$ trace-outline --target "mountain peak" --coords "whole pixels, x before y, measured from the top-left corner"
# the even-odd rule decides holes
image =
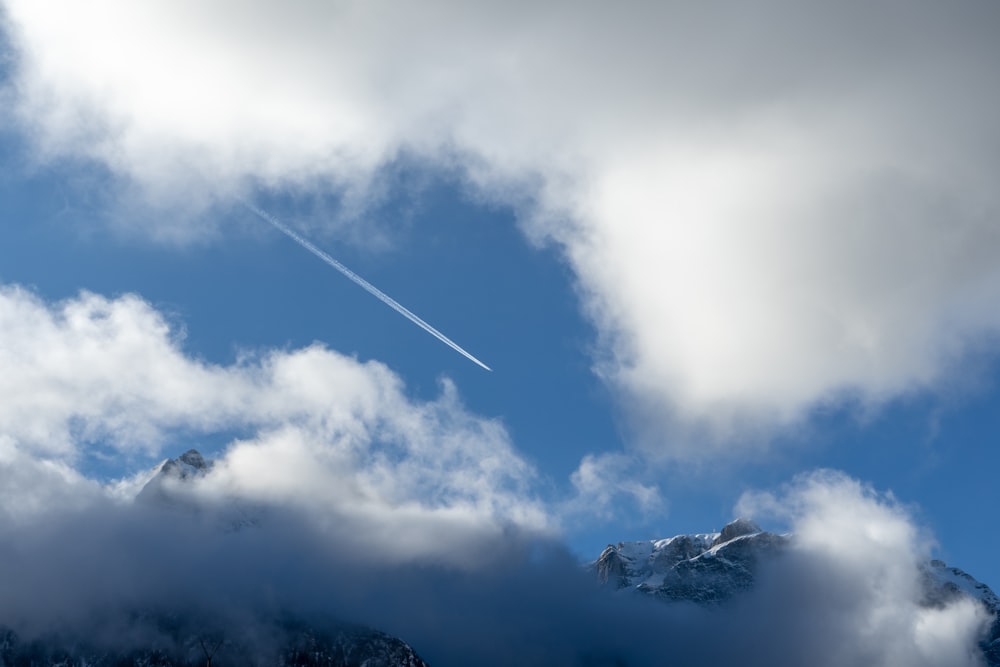
[[[159,466],[156,477],[170,477],[180,480],[185,480],[203,475],[212,469],[213,462],[205,460],[199,451],[193,448],[188,450],[175,459],[166,459]]]
[[[717,538],[713,541],[712,546],[722,544],[738,537],[762,532],[762,529],[755,523],[749,519],[741,517],[736,519],[725,526],[724,527]]]
[[[207,464],[200,452],[192,448],[179,456],[177,460],[190,466],[198,470],[205,470],[209,468],[211,464]]]
[[[188,450],[175,459],[167,458],[155,468],[151,477],[137,494],[136,499],[142,502],[152,502],[173,504],[178,498],[173,485],[205,476],[213,467],[213,461],[206,461],[199,451],[193,448]]]

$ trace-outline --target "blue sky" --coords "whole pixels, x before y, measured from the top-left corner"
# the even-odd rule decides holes
[[[869,25],[906,27],[887,39],[855,25],[858,7],[831,10],[822,22],[775,4],[787,21],[774,27],[743,16],[723,25],[697,11],[676,19],[642,7],[599,47],[580,37],[607,20],[593,7],[567,22],[556,12],[492,8],[479,15],[446,8],[384,22],[359,10],[339,18],[303,2],[277,22],[268,4],[254,4],[233,24],[192,8],[118,12],[113,3],[57,22],[18,1],[6,4],[5,130],[2,137],[0,284],[23,287],[53,312],[85,290],[113,300],[133,292],[183,337],[176,347],[191,362],[221,369],[314,344],[361,362],[378,362],[402,383],[404,400],[418,407],[458,392],[435,434],[478,432],[496,425],[515,492],[474,491],[489,520],[517,522],[534,512],[582,559],[595,557],[606,543],[720,529],[745,493],[779,489],[799,474],[830,467],[894,495],[939,541],[934,553],[991,585],[1000,585],[997,535],[988,526],[1000,496],[996,481],[1000,394],[995,378],[1000,285],[994,74],[1000,53],[990,39],[997,12],[971,3],[943,18],[933,7],[879,9]],[[148,443],[123,443],[112,415],[118,396],[92,414],[50,417],[99,424],[57,452],[20,434],[16,414],[4,422],[19,456],[57,461],[85,479],[105,482],[128,477],[191,446],[220,458],[264,428],[238,411],[213,426],[197,411],[153,415]],[[249,197],[494,368],[487,374],[392,311],[240,206]],[[429,481],[409,500],[425,504],[442,492]],[[711,28],[720,43],[707,55],[698,36]],[[666,19],[680,37],[661,40]],[[328,26],[332,36],[312,34],[311,23]],[[63,30],[83,22],[71,40]]]

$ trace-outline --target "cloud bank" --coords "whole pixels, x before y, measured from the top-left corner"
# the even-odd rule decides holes
[[[613,8],[597,3],[396,3],[254,2],[39,3],[5,0],[6,32],[14,54],[6,96],[13,117],[33,141],[42,159],[83,158],[96,161],[159,204],[206,206],[252,187],[338,193],[356,204],[375,194],[380,171],[404,158],[461,176],[484,196],[515,206],[531,239],[559,244],[576,275],[585,309],[601,334],[597,367],[668,456],[693,459],[714,452],[706,443],[758,439],[800,422],[815,408],[845,400],[873,406],[933,386],[1000,329],[995,303],[1000,293],[996,126],[1000,99],[994,79],[1000,56],[995,36],[1000,14],[994,5],[970,0],[943,7],[933,2],[754,3],[637,3]],[[200,233],[185,215],[149,226],[149,232],[174,237]]]
[[[458,563],[474,556],[483,541],[511,529],[548,531],[552,520],[531,492],[535,471],[516,451],[501,423],[466,412],[450,382],[444,382],[440,396],[429,403],[410,400],[400,379],[380,363],[363,363],[316,345],[302,349],[249,354],[232,366],[213,365],[188,356],[179,335],[156,310],[133,294],[111,299],[89,293],[52,305],[19,287],[0,287],[0,397],[0,473],[5,481],[0,491],[0,516],[27,525],[58,509],[99,502],[105,491],[77,471],[87,454],[119,457],[126,461],[147,460],[168,445],[184,450],[200,436],[216,433],[237,434],[213,473],[211,502],[227,499],[295,506],[331,531],[352,533],[357,544],[385,550],[401,559],[446,558]],[[118,490],[126,495],[130,486],[125,480]]]
[[[931,543],[900,504],[839,473],[822,472],[800,478],[780,492],[745,495],[738,512],[774,517],[788,524],[795,535],[787,552],[760,568],[755,588],[714,609],[602,589],[554,537],[557,509],[533,496],[534,472],[517,454],[501,424],[466,412],[449,384],[433,402],[408,399],[401,381],[382,365],[344,357],[319,346],[251,355],[228,367],[192,359],[164,317],[135,295],[111,299],[88,293],[53,305],[16,286],[0,289],[0,479],[0,571],[17,574],[0,578],[0,625],[12,628],[26,641],[53,636],[114,650],[170,645],[189,633],[225,637],[251,655],[266,655],[282,613],[361,622],[400,636],[434,665],[664,664],[709,664],[782,665],[981,666],[978,642],[989,619],[978,605],[962,597],[928,605],[921,577]],[[199,477],[164,482],[157,494],[136,495],[150,475],[109,482],[89,478],[83,465],[88,454],[140,457],[213,431],[238,433],[211,470]],[[587,458],[571,481],[597,512],[616,494],[631,495],[640,506],[660,502],[655,489],[603,481],[627,476],[631,460],[606,456]]]
[[[779,494],[751,493],[744,495],[737,507],[738,512],[775,517],[791,523],[794,549],[785,562],[772,564],[762,572],[761,601],[765,608],[810,610],[804,615],[780,613],[779,620],[790,634],[809,638],[800,654],[799,665],[811,661],[813,653],[822,655],[821,664],[935,665],[951,663],[967,665],[983,664],[975,646],[991,619],[970,599],[958,599],[942,605],[929,605],[922,566],[928,563],[932,541],[892,496],[879,494],[870,487],[835,471],[819,471],[799,477]],[[749,626],[770,623],[774,616],[760,615]],[[813,615],[815,600],[822,600],[823,611]]]
[[[370,548],[362,535],[324,530],[301,506],[271,499],[257,524],[235,531],[221,531],[211,503],[184,507],[143,503],[124,504],[107,499],[48,513],[30,523],[13,523],[0,516],[0,567],[19,576],[0,579],[0,624],[15,628],[25,641],[55,635],[116,651],[143,648],[153,642],[169,651],[177,633],[223,638],[258,659],[274,648],[275,618],[288,611],[305,620],[330,617],[368,624],[404,638],[432,665],[662,665],[743,664],[752,667],[836,666],[841,665],[967,667],[984,665],[978,643],[989,619],[978,605],[960,598],[935,607],[925,604],[919,565],[928,554],[918,530],[899,506],[841,475],[824,472],[801,480],[780,494],[744,501],[789,519],[797,532],[787,552],[761,567],[754,588],[721,606],[705,608],[685,603],[665,603],[633,592],[604,590],[557,543],[512,532],[488,538],[492,557],[458,565],[443,560],[399,560],[412,536],[373,515],[369,528],[393,532],[396,540]],[[204,490],[177,487],[176,492],[205,503]],[[229,665],[234,648],[223,648],[215,662]],[[156,621],[171,618],[172,636]]]

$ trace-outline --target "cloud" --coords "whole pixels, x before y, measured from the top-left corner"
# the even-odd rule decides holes
[[[444,380],[439,398],[416,402],[407,396],[402,381],[383,365],[345,357],[316,344],[306,348],[249,355],[230,366],[215,365],[191,357],[183,350],[181,337],[155,309],[134,294],[112,299],[89,293],[52,305],[20,287],[0,287],[0,368],[0,467],[6,476],[0,495],[3,513],[26,524],[88,496],[95,503],[103,491],[76,471],[83,457],[98,454],[130,462],[160,453],[164,447],[212,433],[244,434],[232,442],[207,481],[203,501],[238,501],[300,508],[333,532],[348,533],[358,546],[386,548],[399,559],[446,558],[461,561],[477,551],[482,540],[509,530],[546,531],[552,528],[544,507],[533,496],[534,469],[519,456],[502,424],[467,412],[450,382]],[[137,485],[126,480],[108,492],[120,496]]]
[[[109,299],[89,293],[53,305],[18,287],[0,290],[0,364],[5,368],[0,417],[0,570],[18,575],[0,579],[0,621],[29,639],[55,634],[119,648],[166,641],[156,619],[162,614],[194,632],[212,631],[263,652],[281,609],[305,615],[326,614],[379,627],[409,641],[434,664],[602,664],[656,665],[668,653],[675,664],[834,665],[975,665],[986,616],[976,604],[960,598],[928,606],[922,578],[931,543],[902,505],[839,473],[821,472],[801,477],[780,492],[747,494],[737,510],[787,521],[795,534],[788,552],[760,569],[754,589],[715,609],[705,609],[602,590],[551,535],[553,509],[531,496],[532,471],[515,451],[500,423],[467,413],[450,383],[430,402],[408,399],[400,380],[382,365],[349,359],[316,345],[299,350],[272,351],[223,367],[190,358],[163,316],[135,295]],[[143,434],[139,452],[154,453],[176,437],[217,429],[243,431],[206,475],[166,488],[173,503],[136,501],[125,491],[138,488],[144,477],[105,486],[79,471],[80,458],[96,448],[126,456],[136,452],[133,436]],[[627,481],[632,459],[607,455],[587,457],[571,481],[598,512],[617,494],[633,495],[640,504],[657,500],[657,490]]]
[[[84,504],[67,504],[23,523],[0,515],[0,567],[19,576],[0,578],[0,623],[14,628],[26,640],[54,635],[111,650],[157,645],[166,650],[186,634],[220,636],[258,656],[266,654],[282,611],[308,620],[319,614],[368,624],[404,638],[433,665],[483,665],[624,664],[636,667],[664,664],[690,665],[739,663],[752,667],[864,664],[876,667],[982,665],[977,644],[987,620],[981,608],[960,599],[936,606],[923,605],[919,565],[928,554],[920,530],[897,504],[842,475],[826,472],[802,478],[780,493],[748,496],[741,509],[758,509],[792,522],[796,533],[787,552],[759,569],[755,588],[716,608],[663,602],[641,594],[603,589],[556,541],[514,529],[479,537],[482,558],[465,561],[401,558],[408,536],[379,514],[335,530],[315,520],[316,512],[334,514],[343,509],[331,493],[316,496],[313,506],[273,496],[252,526],[220,531],[219,518],[227,515],[225,477],[204,476],[199,483],[220,485],[214,493],[203,487],[192,493],[198,504],[124,503],[101,495]],[[368,541],[366,534],[382,526],[396,540]],[[174,636],[165,636],[162,618],[169,619]],[[233,655],[222,652],[217,662],[222,665]]]
[[[19,287],[0,289],[0,365],[5,369],[0,404],[0,570],[18,575],[0,578],[0,621],[28,639],[55,635],[114,648],[168,642],[157,619],[172,618],[177,631],[218,633],[264,652],[280,611],[329,615],[378,627],[411,642],[434,665],[662,664],[665,654],[676,664],[817,665],[979,665],[978,642],[989,619],[978,605],[959,598],[928,604],[921,577],[932,543],[901,504],[842,474],[824,471],[801,477],[777,493],[746,494],[737,510],[787,521],[795,535],[786,554],[760,568],[755,587],[723,606],[707,609],[601,589],[552,535],[552,516],[560,512],[532,496],[533,471],[517,454],[500,423],[468,413],[448,382],[434,401],[407,398],[401,380],[380,364],[358,362],[315,345],[297,350],[265,352],[225,367],[193,359],[164,317],[134,294],[111,299],[88,293],[53,305]],[[127,457],[153,454],[182,437],[220,429],[241,431],[207,475],[167,487],[169,503],[131,500],[143,477],[105,485],[81,473],[81,458],[95,450]],[[573,479],[580,494],[597,502],[621,493],[656,499],[655,489],[628,483],[629,457],[588,456]]]
[[[3,489],[0,493],[0,525],[29,522],[39,515],[66,510],[73,507],[87,506],[102,498],[102,490],[97,482],[87,479],[70,465],[62,461],[40,459],[19,448],[13,438],[0,432],[0,477],[3,481]]]
[[[784,562],[771,564],[762,574],[758,603],[781,610],[778,617],[768,615],[766,623],[781,622],[790,635],[806,638],[795,651],[803,660],[819,653],[822,664],[925,665],[977,665],[983,663],[975,648],[989,621],[984,609],[970,599],[962,598],[938,605],[930,604],[924,584],[932,542],[893,496],[877,494],[872,488],[835,471],[818,471],[800,476],[779,494],[749,493],[739,501],[737,512],[777,517],[792,523],[792,551]],[[751,621],[749,632],[759,631],[762,620]]]
[[[644,517],[656,513],[663,516],[666,508],[666,502],[656,484],[647,484],[640,481],[639,467],[640,463],[636,458],[620,453],[605,453],[598,455],[589,454],[584,456],[576,470],[569,476],[576,494],[563,504],[562,511],[568,518],[579,516],[609,520],[621,511],[619,500],[626,497]]]
[[[201,430],[221,427],[242,409],[242,401],[251,385],[239,381],[240,370],[214,367],[189,359],[181,352],[177,333],[172,331],[163,316],[133,294],[112,300],[85,291],[78,297],[51,306],[17,285],[0,287],[0,326],[5,342],[0,354],[5,371],[0,381],[0,391],[4,398],[0,412],[0,428],[22,448],[45,455],[72,457],[79,443],[99,441],[122,451],[157,451],[167,427],[185,425]]]
[[[339,193],[356,204],[373,194],[381,171],[403,159],[464,176],[483,196],[515,206],[531,239],[559,244],[576,275],[585,310],[600,330],[598,367],[640,425],[657,434],[654,450],[675,458],[703,458],[798,424],[815,408],[847,401],[873,406],[936,385],[1000,328],[1000,277],[996,142],[996,7],[970,1],[943,8],[931,2],[809,4],[772,0],[750,8],[730,3],[637,3],[613,10],[598,3],[422,3],[418,8],[381,3],[131,3],[47,4],[6,0],[7,32],[15,51],[9,96],[13,115],[47,158],[93,158],[142,191],[144,200],[203,207],[251,187]],[[176,228],[156,217],[151,233],[175,238],[202,232],[190,222]]]

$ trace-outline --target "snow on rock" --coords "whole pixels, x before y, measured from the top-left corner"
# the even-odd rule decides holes
[[[763,531],[748,519],[737,519],[718,533],[680,535],[665,539],[639,542],[624,542],[608,546],[592,566],[601,582],[619,588],[631,588],[669,600],[685,600],[706,603],[720,602],[751,586],[758,559],[783,547],[788,538]]]
[[[207,462],[197,450],[190,449],[176,459],[166,459],[154,468],[148,481],[143,485],[136,497],[138,502],[175,504],[178,499],[178,495],[175,491],[178,485],[206,475],[212,469],[212,462]]]

